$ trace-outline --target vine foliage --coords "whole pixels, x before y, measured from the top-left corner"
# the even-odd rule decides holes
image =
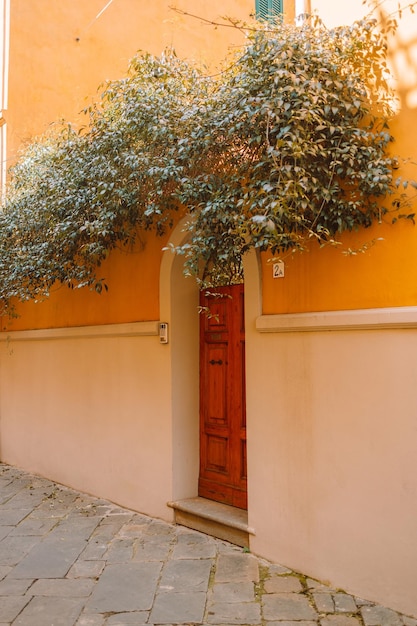
[[[206,284],[239,279],[242,255],[252,248],[278,253],[304,248],[311,238],[323,245],[335,243],[342,232],[370,226],[375,221],[414,217],[407,205],[406,184],[398,176],[399,159],[392,154],[389,124],[394,104],[386,62],[386,42],[374,19],[368,18],[348,26],[329,29],[315,16],[298,27],[280,22],[254,25],[233,24],[245,33],[246,43],[217,76],[207,75],[202,69],[179,59],[170,50],[158,58],[141,52],[132,59],[126,78],[106,84],[96,104],[85,111],[86,124],[80,130],[62,122],[26,147],[11,172],[10,183],[0,218],[0,299],[6,308],[11,299],[37,299],[47,296],[53,286],[65,284],[73,288],[88,286],[100,292],[105,282],[98,269],[112,248],[133,243],[142,229],[153,229],[160,235],[173,226],[178,212],[189,215],[187,243],[174,251],[185,255],[185,270]]]

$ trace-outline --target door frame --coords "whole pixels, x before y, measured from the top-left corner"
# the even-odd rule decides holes
[[[171,397],[172,475],[172,501],[197,497],[200,458],[199,417],[199,315],[198,311],[199,297],[199,288],[195,280],[184,276],[183,271],[184,258],[172,253],[168,245],[163,254],[160,269],[160,321],[169,323],[169,343],[161,346],[161,350],[165,350],[167,357],[166,391]],[[259,254],[252,250],[244,258],[245,310],[245,323],[246,333],[255,323],[256,317],[261,314],[261,266]],[[177,246],[186,242],[188,235],[186,228],[189,217],[185,217],[175,226],[168,243]],[[246,416],[247,434],[248,496],[248,511],[250,504],[250,474],[251,456],[250,440],[251,416],[248,411]],[[251,382],[246,378],[246,397]],[[248,362],[246,358],[246,372],[248,369]]]

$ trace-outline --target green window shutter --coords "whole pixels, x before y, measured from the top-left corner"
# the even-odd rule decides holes
[[[256,4],[256,15],[257,19],[262,19],[267,20],[274,17],[281,15],[283,12],[283,0],[255,0]]]

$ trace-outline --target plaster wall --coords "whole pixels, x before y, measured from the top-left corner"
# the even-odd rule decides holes
[[[313,13],[316,13],[323,18],[327,26],[331,28],[339,25],[350,24],[356,19],[360,19],[370,12],[370,6],[365,6],[362,0],[350,0],[349,3],[336,3],[331,0],[311,0],[311,9]]]
[[[417,553],[415,528],[417,485],[414,468],[417,451],[416,400],[413,387],[417,374],[417,312],[414,307],[328,314],[266,316],[261,314],[261,271],[255,254],[250,254],[245,264],[246,298],[247,393],[249,524],[257,533],[251,540],[251,551],[361,596],[417,617],[415,586]],[[167,501],[196,495],[198,471],[198,341],[197,291],[193,282],[183,277],[179,259],[166,251],[161,268],[161,319],[170,324],[170,344],[159,345],[156,322],[19,332],[0,335],[0,408],[1,430],[0,453],[2,460],[154,516],[171,519]],[[178,226],[172,243],[179,242],[183,236]]]
[[[165,503],[172,498],[172,416],[169,390],[171,380],[169,346],[160,345],[155,322],[151,323],[75,329],[59,329],[52,331],[17,332],[12,336],[0,334],[0,457],[3,461],[29,470],[80,490],[107,498],[117,503],[154,516],[169,519],[171,514]]]
[[[263,312],[267,314],[354,309],[361,308],[413,306],[417,305],[417,230],[410,220],[400,220],[393,225],[389,214],[380,224],[351,233],[344,233],[339,238],[340,246],[321,248],[313,242],[304,254],[285,254],[281,256],[285,264],[285,279],[274,279],[272,267],[265,255],[263,266]],[[392,154],[399,157],[400,169],[395,173],[404,180],[417,180],[415,129],[417,125],[417,14],[407,9],[408,0],[385,0],[376,4],[380,7],[373,15],[381,20],[381,14],[394,16],[398,22],[397,32],[389,37],[388,61],[398,102],[390,127],[394,140],[390,149]],[[349,2],[335,2],[331,0],[312,0],[311,9],[320,16],[329,28],[351,23],[371,12],[370,3],[364,5],[362,0],[353,0]],[[404,212],[414,213],[416,209],[416,196],[414,190],[410,194],[411,204]],[[399,7],[403,9],[400,17]]]
[[[252,321],[248,320],[246,337],[247,355],[248,473],[249,524],[257,532],[250,542],[252,551],[362,597],[411,615],[417,616],[417,536],[414,528],[417,515],[417,482],[415,468],[417,453],[417,401],[415,393],[417,340],[416,311],[411,309],[414,328],[392,328],[388,311],[370,312],[362,330],[347,311],[331,330],[317,331],[319,316],[300,315],[298,331],[285,326],[280,316],[257,316],[252,306]],[[377,326],[384,316],[388,326],[371,329],[374,314]],[[296,324],[295,316],[288,316],[287,324]]]
[[[78,111],[94,98],[98,84],[107,79],[119,78],[125,74],[128,61],[139,48],[158,54],[168,45],[173,45],[181,56],[218,65],[230,49],[242,44],[242,38],[230,28],[214,28],[198,19],[176,13],[169,9],[170,2],[162,0],[146,7],[134,0],[115,0],[102,12],[107,3],[96,0],[89,2],[38,0],[29,4],[24,0],[14,0],[11,9],[9,108],[7,112],[8,144],[8,164],[13,162],[17,148],[29,138],[44,131],[59,116],[79,122]],[[263,313],[273,314],[395,306],[412,306],[417,304],[417,230],[409,220],[393,224],[376,224],[370,229],[342,235],[340,248],[320,248],[313,244],[305,254],[285,255],[285,279],[274,279],[267,255],[263,259]],[[30,302],[18,306],[19,319],[0,319],[2,330],[13,330],[131,322],[158,319],[160,314],[158,275],[165,238],[155,238],[144,233],[142,249],[112,252],[101,270],[110,290],[100,296],[85,289],[72,292],[59,288],[43,303]],[[396,139],[392,151],[411,159],[397,174],[404,177],[417,179],[414,155],[417,111],[413,98],[417,83],[417,16],[405,12],[396,39],[390,42],[390,57],[401,105],[391,128]],[[247,20],[255,5],[253,0],[226,0],[221,7],[183,0],[177,7],[212,21],[225,14]],[[312,0],[311,7],[331,26],[360,17],[368,10],[357,0],[342,7],[329,0]],[[397,4],[388,0],[382,6],[396,10]],[[292,9],[293,2],[287,2],[286,7]],[[349,250],[364,252],[345,254]]]
[[[242,34],[230,28],[215,28],[202,20],[221,20],[221,16],[229,15],[247,21],[255,6],[254,0],[225,0],[213,7],[210,3],[181,0],[175,3],[180,12],[172,10],[170,0],[146,3],[135,0],[36,0],[13,0],[10,7],[10,65],[8,90],[9,96],[8,110],[4,113],[7,124],[7,168],[15,162],[19,149],[35,137],[45,132],[57,120],[66,119],[76,126],[88,124],[88,117],[79,113],[99,96],[101,85],[109,80],[119,79],[126,75],[129,60],[140,50],[159,55],[167,48],[174,48],[179,56],[205,64],[214,71],[229,53],[244,41]],[[112,252],[100,270],[110,290],[99,295],[86,289],[71,291],[58,285],[45,302],[17,304],[19,318],[0,318],[0,330],[14,330],[132,322],[159,319],[159,269],[166,238],[141,233],[136,248]]]
[[[168,323],[168,345],[159,343],[159,321],[153,321],[0,332],[0,459],[83,491],[103,497],[146,514],[170,520],[173,514],[166,502],[197,495],[199,460],[199,337],[198,288],[195,280],[184,277],[182,258],[165,251],[158,269],[156,284],[160,286],[161,321]],[[184,225],[181,221],[169,240],[176,246],[184,240]]]
[[[15,158],[18,147],[25,141],[43,132],[51,123],[62,118],[74,122],[80,122],[79,112],[92,102],[103,81],[118,79],[125,75],[129,61],[139,49],[159,56],[167,48],[173,47],[179,56],[217,66],[230,49],[243,41],[241,34],[228,28],[213,29],[198,18],[216,20],[225,15],[247,20],[254,9],[254,0],[224,0],[213,7],[211,3],[183,0],[173,3],[169,0],[145,3],[137,0],[58,0],[14,0],[11,4],[10,39],[9,110],[7,114],[9,162]],[[174,4],[180,10],[196,15],[195,19],[178,13],[169,8]]]
[[[159,316],[159,273],[163,250],[169,235],[157,236],[152,232],[141,232],[134,248],[130,247],[113,250],[97,272],[98,277],[102,277],[107,288],[99,294],[95,291],[87,288],[71,289],[58,283],[52,287],[49,297],[41,301],[15,302],[16,317],[6,316],[0,317],[0,331],[6,331],[69,327],[126,323],[156,320]]]
[[[119,78],[125,74],[129,58],[140,48],[159,55],[166,46],[174,46],[181,56],[218,65],[231,49],[242,44],[242,36],[229,28],[214,28],[201,20],[171,11],[169,0],[162,0],[146,7],[134,0],[118,0],[110,3],[94,0],[88,2],[38,0],[29,4],[24,0],[16,0],[11,4],[10,46],[9,105],[6,116],[8,133],[8,164],[13,163],[17,148],[30,138],[46,130],[49,124],[60,117],[79,122],[78,112],[94,99],[98,85],[108,79]],[[285,279],[273,280],[271,264],[263,259],[263,310],[265,314],[412,305],[417,305],[417,229],[408,221],[393,226],[388,223],[343,236],[341,248],[320,249],[314,244],[306,254],[285,255]],[[66,289],[57,289],[45,303],[27,303],[18,306],[19,318],[1,320],[1,330],[12,330],[130,322],[157,319],[159,314],[158,272],[165,240],[143,234],[143,249],[112,252],[101,269],[110,290],[100,296],[87,290],[71,292]],[[409,131],[417,124],[417,107],[413,106],[412,96],[417,84],[417,17],[407,13],[401,21],[397,38],[391,42],[390,55],[401,105],[393,125],[396,140],[392,151],[411,158],[415,151],[414,133]],[[254,8],[253,0],[228,0],[219,7],[182,0],[177,6],[182,10],[214,21],[224,14],[247,20]],[[358,0],[341,7],[328,0],[312,0],[311,9],[321,15],[329,26],[352,21],[369,10]],[[398,175],[417,179],[417,173],[412,160]],[[366,252],[354,255],[342,254],[349,249],[360,250],[364,247]],[[392,0],[381,5],[388,10],[398,8]],[[293,2],[286,2],[286,10],[292,11]]]

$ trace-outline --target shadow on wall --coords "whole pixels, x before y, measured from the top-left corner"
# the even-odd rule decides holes
[[[391,34],[388,39],[389,45],[389,61],[395,81],[395,86],[400,102],[401,109],[417,109],[417,14],[410,12],[410,16],[405,14],[411,9],[398,10],[395,14],[389,14],[380,7],[378,10],[378,17],[381,24],[381,28],[389,31],[393,20],[397,20],[399,25],[395,33]]]

